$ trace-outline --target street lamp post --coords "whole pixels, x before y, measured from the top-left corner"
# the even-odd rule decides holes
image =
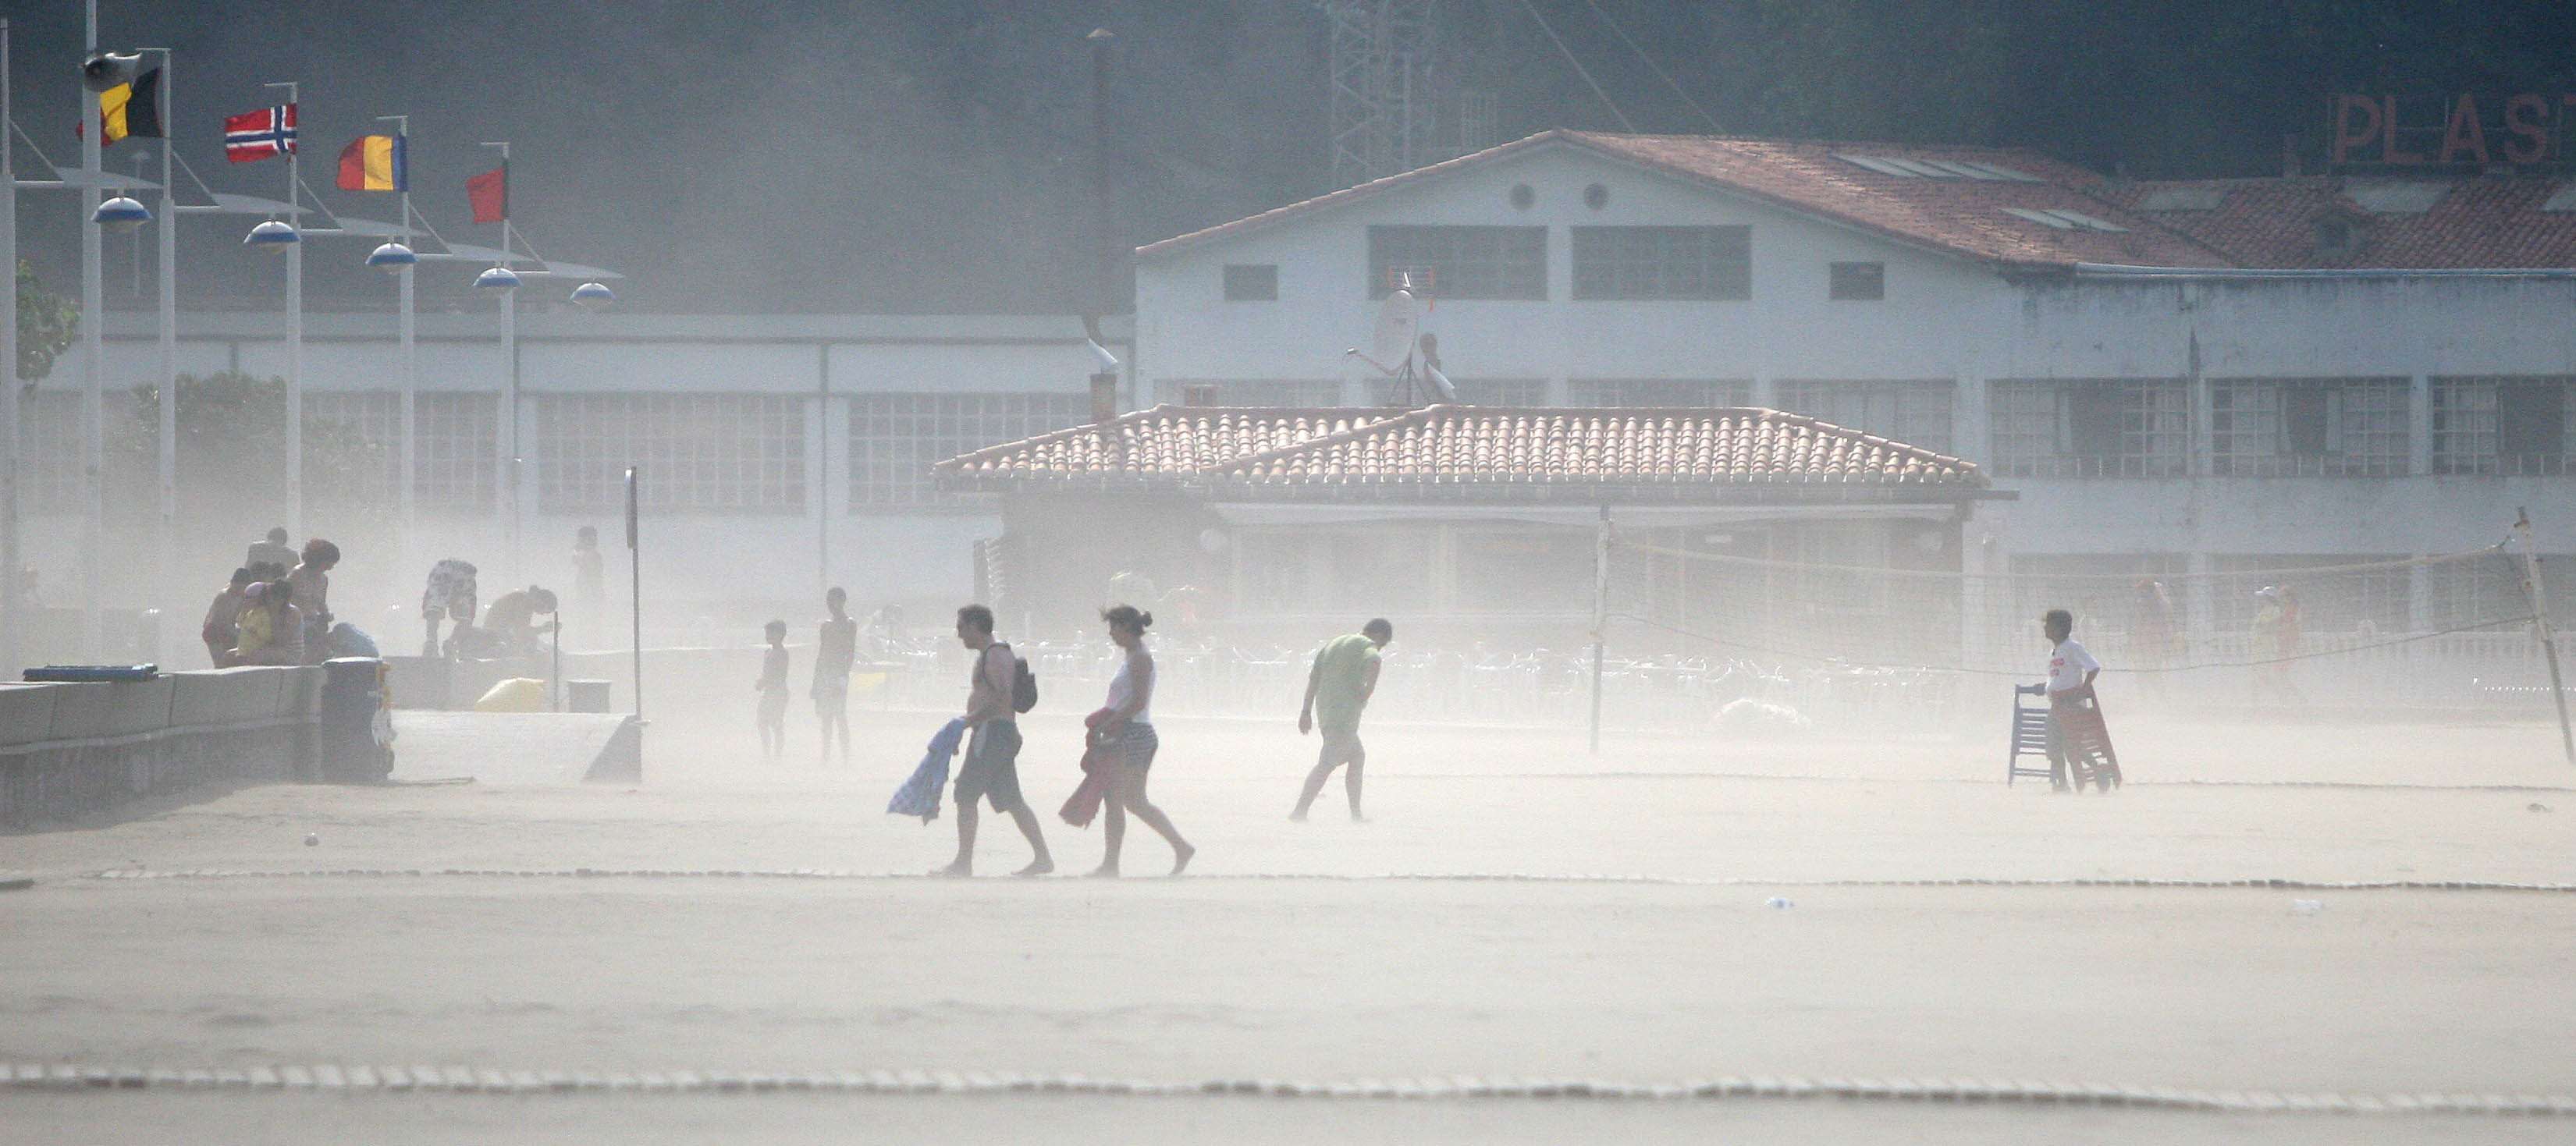
[[[83,333],[81,436],[83,506],[81,548],[82,656],[94,659],[104,651],[99,604],[103,568],[104,498],[103,420],[104,392],[103,331],[103,238],[99,227],[90,223],[101,207],[101,131],[97,126],[97,97],[84,85],[75,86],[81,97],[74,122],[86,126],[80,133],[82,184],[80,191],[82,292],[80,326]],[[96,56],[99,42],[97,0],[86,0],[84,61]]]
[[[20,670],[20,634],[23,630],[18,582],[20,566],[18,527],[20,452],[19,416],[21,387],[18,378],[16,251],[16,176],[13,158],[10,82],[10,23],[0,15],[0,364],[0,440],[0,674],[15,675]]]
[[[302,242],[286,244],[286,294],[288,361],[285,392],[287,517],[286,527],[291,538],[302,537],[304,521],[302,385],[303,348]],[[286,149],[288,203],[301,207],[300,140]],[[298,105],[299,85],[292,81],[263,84],[267,88],[285,90],[287,108]],[[274,125],[282,135],[286,127],[282,120]]]

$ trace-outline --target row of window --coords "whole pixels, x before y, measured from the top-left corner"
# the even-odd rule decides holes
[[[1750,227],[1732,226],[1571,227],[1572,297],[1578,300],[1744,301],[1752,296]],[[1545,300],[1549,297],[1547,235],[1545,226],[1369,226],[1368,297],[1380,300],[1402,286],[1441,300]],[[1884,298],[1883,262],[1833,262],[1827,266],[1827,296],[1835,300],[1872,300]],[[1230,301],[1270,301],[1278,299],[1278,267],[1274,264],[1231,264],[1222,268],[1223,297]]]
[[[801,395],[610,393],[536,396],[533,482],[545,511],[599,512],[622,504],[624,467],[644,465],[651,509],[717,512],[799,512],[809,501],[807,398]],[[2181,379],[2000,380],[1990,385],[1991,471],[2009,477],[2188,475],[2193,423],[2189,388]],[[2212,471],[2225,476],[2394,476],[2409,472],[2408,383],[2402,379],[2219,379],[2210,382]],[[904,394],[853,395],[848,405],[848,500],[857,507],[937,504],[931,466],[949,457],[1075,425],[1088,417],[1084,396],[1028,393]],[[2472,377],[2433,380],[2433,472],[2445,474],[2567,474],[2576,455],[2576,378]],[[305,396],[306,472],[318,503],[390,506],[400,479],[399,397],[389,392],[318,392]],[[415,504],[426,512],[490,513],[502,485],[499,404],[494,394],[434,392],[417,396]],[[1954,388],[1946,381],[1781,381],[1773,399],[1780,407],[1944,453],[1954,452]],[[79,440],[79,395],[49,388],[24,407],[30,503],[67,504],[81,497],[79,452],[38,446]],[[1565,389],[1572,406],[1731,406],[1750,401],[1749,382],[1723,379],[1571,379]],[[1160,400],[1248,406],[1327,407],[1340,404],[1341,384],[1330,380],[1165,381]],[[1542,378],[1459,379],[1462,399],[1484,405],[1545,406],[1549,387]],[[111,396],[110,425],[137,424],[130,395]]]
[[[2210,386],[2211,472],[2223,476],[2397,476],[2410,472],[2409,382],[2406,378],[2214,379]],[[1993,470],[2007,476],[2182,476],[2189,473],[2193,418],[2189,385],[2182,379],[1998,381],[1990,389]],[[2431,470],[2439,474],[2568,474],[2576,443],[2576,379],[2563,377],[2450,377],[2431,380]]]

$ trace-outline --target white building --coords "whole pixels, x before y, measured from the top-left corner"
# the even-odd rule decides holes
[[[486,601],[514,584],[570,585],[574,531],[595,525],[609,554],[611,599],[623,600],[622,469],[641,463],[650,560],[643,575],[654,626],[673,639],[723,635],[752,615],[819,616],[822,587],[847,584],[856,605],[945,603],[971,587],[973,543],[1000,531],[993,511],[932,489],[930,464],[953,455],[1086,420],[1092,359],[1079,321],[1065,316],[688,316],[566,313],[522,318],[516,427],[503,423],[505,373],[494,315],[423,315],[420,324],[414,489],[418,527],[407,538],[392,528],[400,460],[400,370],[390,314],[309,314],[303,377],[307,440],[335,433],[366,445],[377,464],[350,478],[308,474],[304,533],[332,537],[349,553],[334,586],[335,612],[400,639],[407,633],[428,564],[451,555],[478,563]],[[55,612],[80,603],[79,347],[73,347],[25,406],[27,552]],[[109,609],[202,607],[259,527],[231,521],[207,537],[190,534],[167,577],[152,576],[149,439],[112,480],[144,491],[111,506],[101,597]],[[179,326],[178,373],[283,376],[288,359],[277,313],[187,314]],[[160,364],[150,315],[112,313],[105,336],[109,425],[151,422],[134,412],[136,388],[158,384]],[[238,517],[286,524],[283,493]],[[1122,319],[1107,330],[1114,352],[1129,354]],[[192,613],[176,620],[183,648]],[[516,500],[517,557],[509,539]]]
[[[1464,401],[1506,405],[1751,405],[1783,408],[1974,460],[2019,500],[1979,511],[1968,571],[2175,573],[2297,566],[2472,549],[2502,538],[2519,505],[2539,516],[2544,545],[2576,550],[2576,321],[2576,199],[2547,180],[2475,179],[2476,194],[2439,184],[2258,180],[2203,184],[2120,185],[2042,157],[2014,151],[1553,132],[1141,248],[1138,264],[1137,386],[1162,400],[1272,406],[1368,403],[1371,385],[1343,365],[1399,271],[1437,300],[1425,322]],[[2402,627],[2442,585],[2408,584],[2373,593],[2369,616],[2316,619]],[[2501,271],[2460,265],[2489,249],[2559,264]],[[2406,265],[2371,270],[2375,253]]]

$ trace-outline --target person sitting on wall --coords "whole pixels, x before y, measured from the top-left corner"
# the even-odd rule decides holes
[[[230,659],[234,665],[299,665],[304,663],[303,614],[293,603],[293,587],[285,580],[252,583],[245,591],[244,605],[237,618],[237,644]]]
[[[227,587],[214,598],[201,626],[201,636],[215,668],[231,667],[232,650],[238,645],[239,617],[245,607],[245,591],[257,578],[249,568],[236,568]]]

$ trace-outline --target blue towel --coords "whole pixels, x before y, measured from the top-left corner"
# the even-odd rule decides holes
[[[948,761],[957,751],[968,729],[963,719],[951,719],[928,743],[925,754],[916,770],[894,795],[887,808],[888,814],[920,816],[925,824],[938,817],[942,792],[948,780]]]

